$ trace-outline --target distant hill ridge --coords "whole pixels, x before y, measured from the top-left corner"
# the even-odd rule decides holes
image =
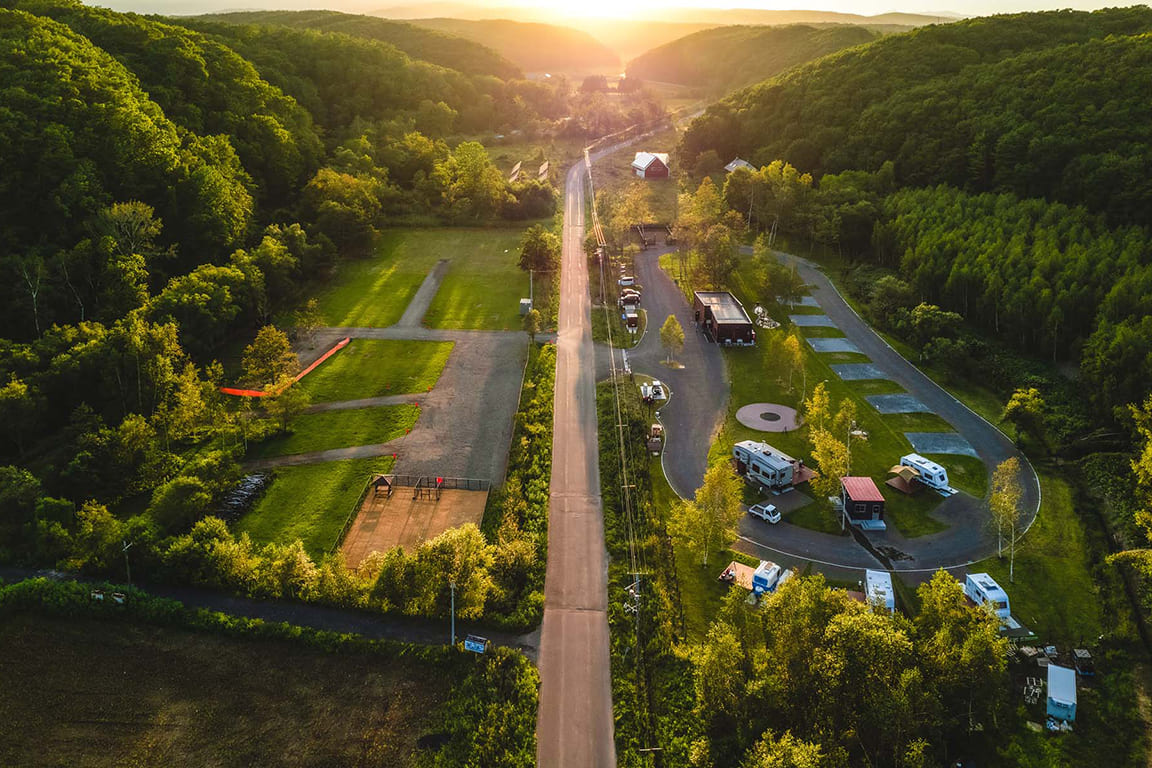
[[[621,59],[614,51],[587,32],[563,26],[498,19],[484,20],[469,20],[450,18],[411,19],[412,24],[474,41],[486,45],[527,72],[560,71],[578,69],[591,69],[618,65]]]
[[[196,18],[204,20],[235,24],[267,24],[341,33],[388,43],[415,59],[425,61],[472,75],[483,74],[509,79],[522,76],[519,67],[492,49],[475,41],[402,21],[395,21],[377,17],[328,11],[249,11],[218,14],[207,14]]]
[[[792,25],[780,27],[752,26],[725,26],[699,32],[649,51],[627,65],[628,76],[643,79],[706,87],[718,93],[724,93],[771,77],[789,68],[851,46],[868,43],[878,38],[879,34],[858,26],[822,26]]]

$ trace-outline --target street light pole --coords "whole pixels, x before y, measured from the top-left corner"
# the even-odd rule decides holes
[[[451,639],[450,644],[454,646],[455,644],[455,627],[454,604],[455,581],[450,582],[451,596]]]

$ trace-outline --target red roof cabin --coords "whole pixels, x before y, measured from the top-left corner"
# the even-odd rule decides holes
[[[886,530],[886,525],[883,520],[885,499],[871,477],[842,477],[841,482],[842,491],[841,496],[844,517],[847,523],[865,530]]]
[[[637,152],[631,166],[635,176],[644,179],[661,179],[668,178],[670,174],[669,167],[669,154],[663,153]]]

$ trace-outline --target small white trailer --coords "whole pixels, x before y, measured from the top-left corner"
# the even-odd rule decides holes
[[[865,578],[866,594],[869,605],[876,609],[880,609],[892,614],[895,610],[895,601],[893,585],[891,575],[885,571],[866,569]]]
[[[978,606],[988,604],[1003,624],[1011,621],[1011,613],[1008,595],[998,583],[987,573],[974,573],[967,575],[964,586],[964,594]]]
[[[943,493],[951,493],[955,491],[949,486],[947,473],[944,467],[916,453],[901,456],[900,465],[911,467],[917,471],[917,480],[927,486]]]

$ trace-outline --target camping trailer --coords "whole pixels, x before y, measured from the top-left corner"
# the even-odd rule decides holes
[[[917,479],[923,484],[935,489],[944,491],[949,490],[949,485],[947,473],[944,467],[937,463],[929,460],[918,454],[913,453],[903,456],[900,461],[900,465],[911,467],[916,470],[918,474]]]
[[[761,561],[759,565],[753,574],[752,581],[754,594],[764,594],[773,591],[777,585],[782,570],[780,566],[768,561]]]
[[[1009,598],[1001,586],[986,573],[967,574],[964,586],[964,594],[977,605],[990,604],[994,612],[1003,622],[1007,622],[1011,617]]]
[[[799,462],[765,443],[747,440],[736,444],[733,449],[737,472],[749,483],[758,486],[761,490],[791,486],[794,480]]]
[[[893,586],[891,575],[885,571],[867,569],[865,573],[865,583],[868,602],[873,608],[882,608],[889,613],[895,612],[895,602]]]
[[[1049,664],[1047,668],[1047,688],[1048,692],[1046,706],[1047,716],[1060,721],[1071,722],[1076,718],[1077,693],[1076,674],[1075,669]]]

